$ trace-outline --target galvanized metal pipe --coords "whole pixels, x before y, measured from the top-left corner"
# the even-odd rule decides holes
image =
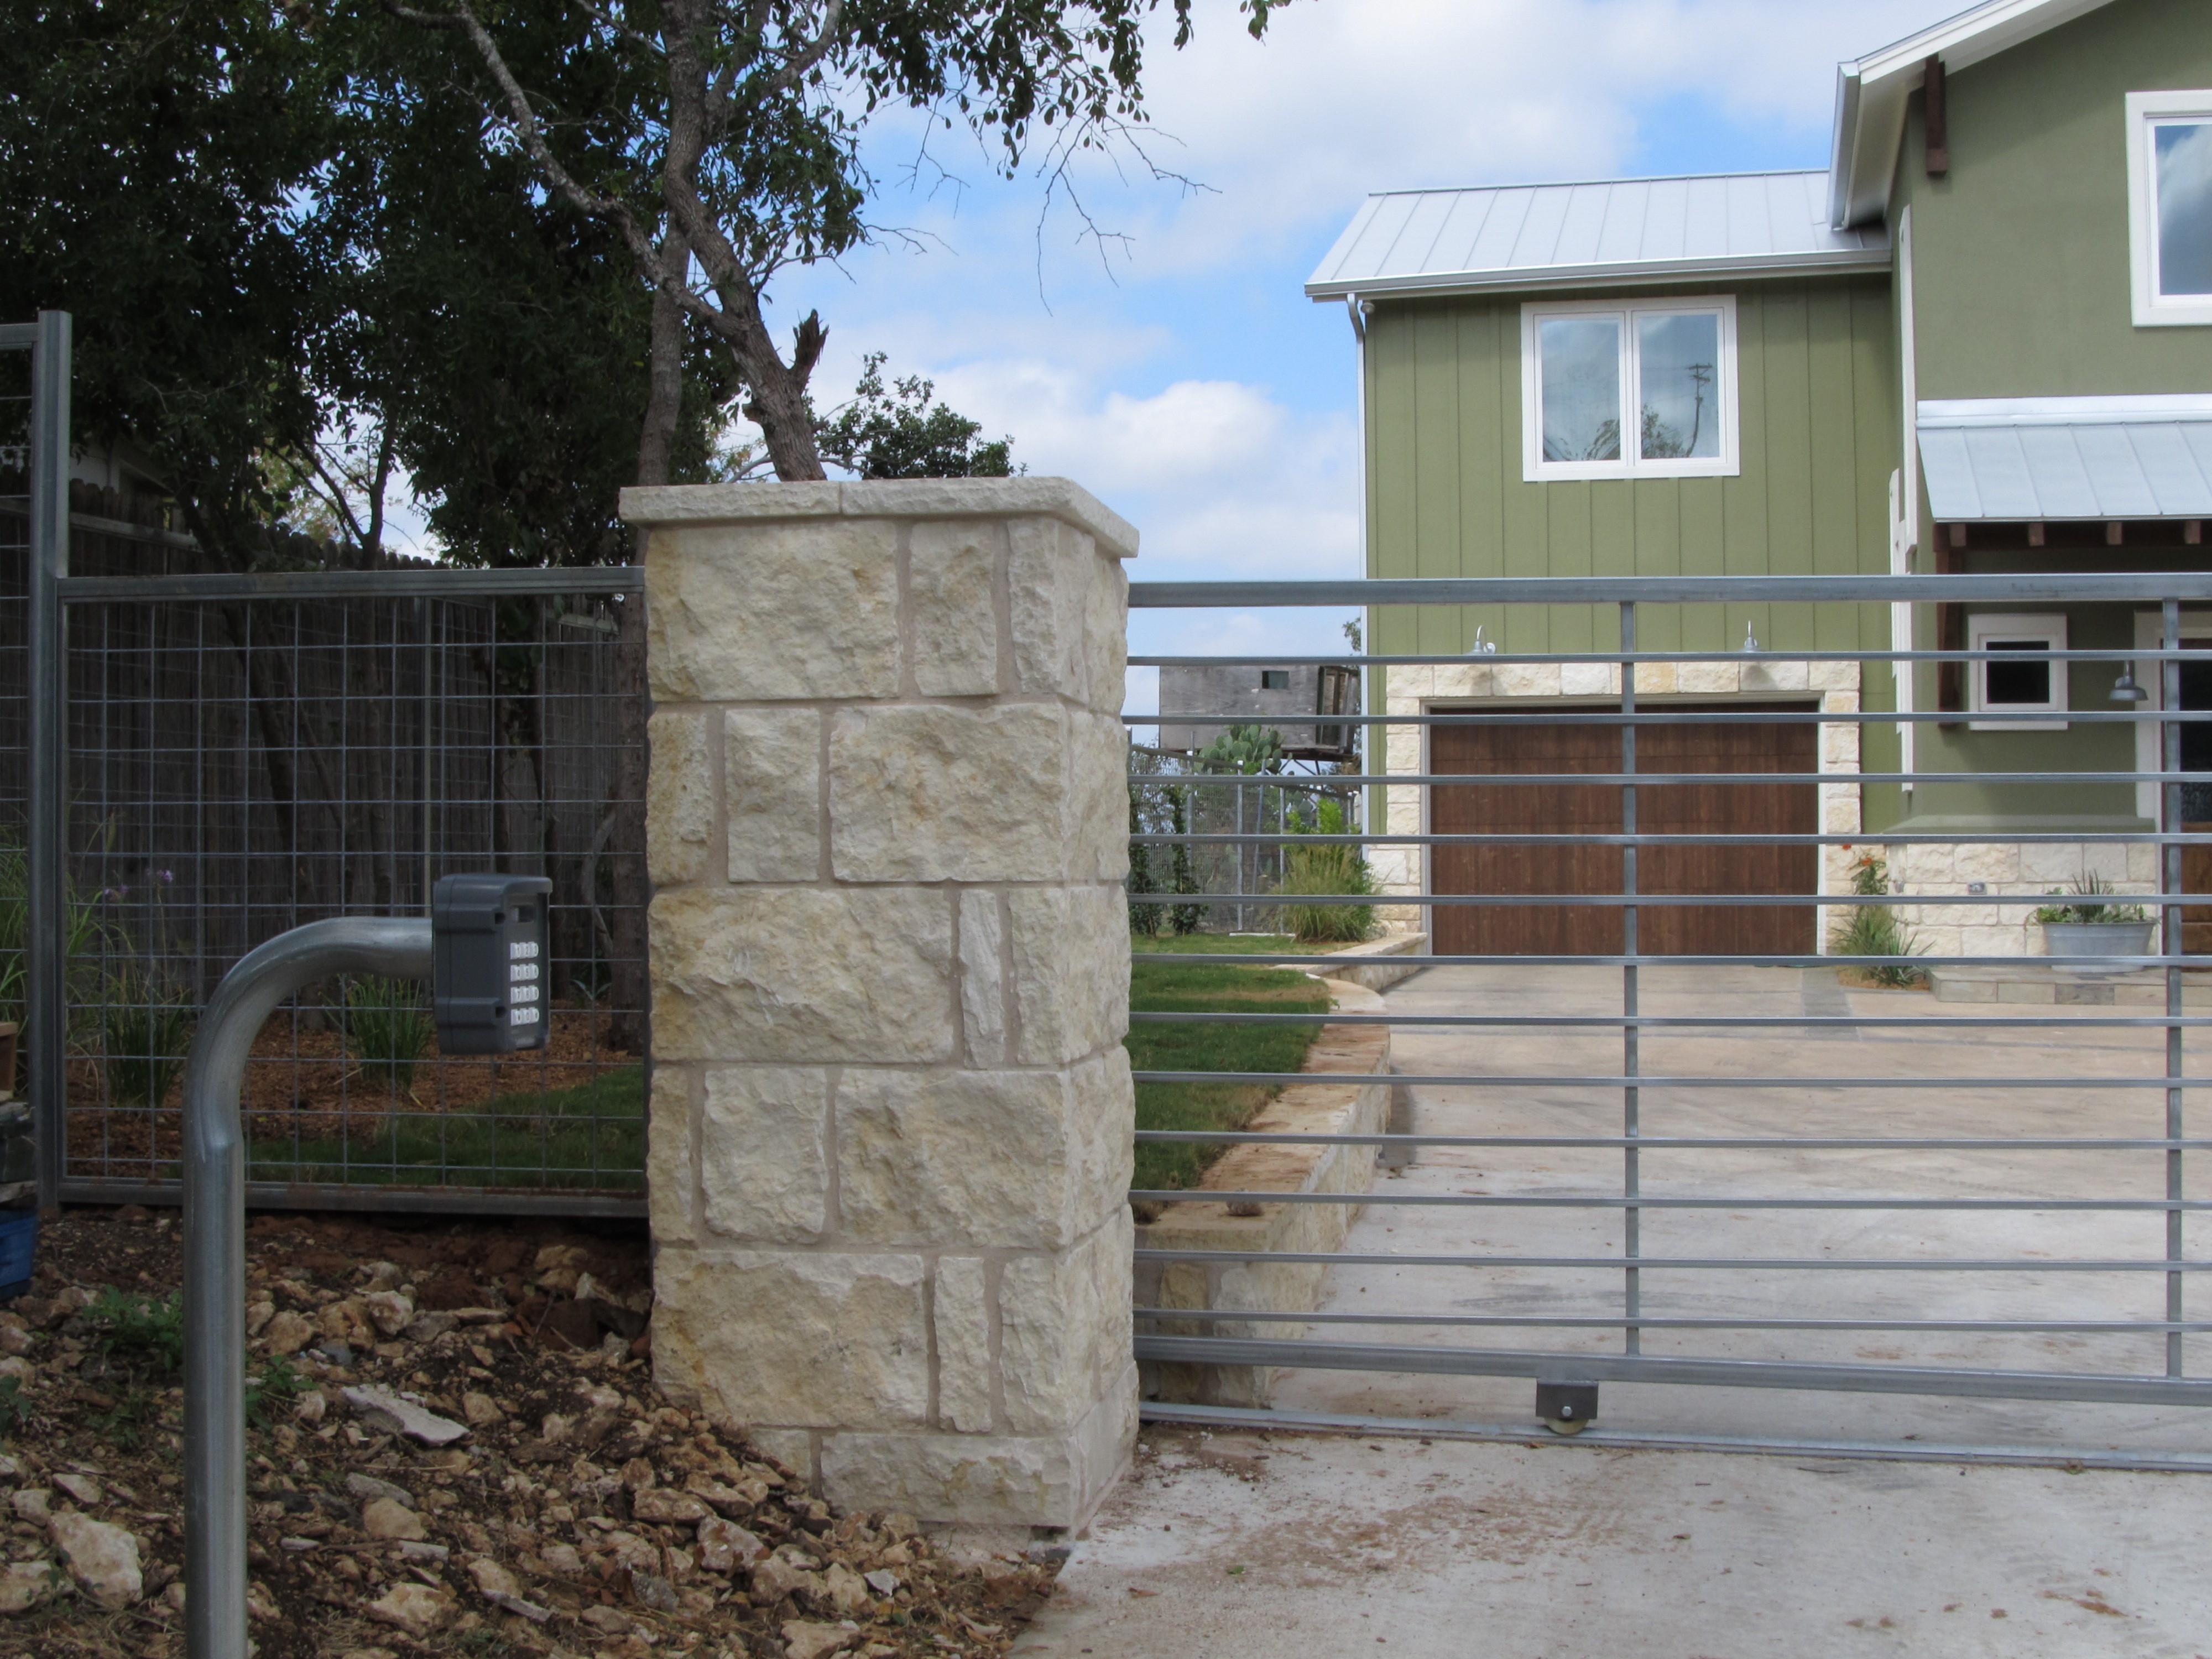
[[[312,981],[344,972],[427,979],[433,970],[432,924],[422,919],[343,918],[306,924],[258,946],[229,969],[203,1013],[187,1057],[184,1091],[184,1159],[185,1379],[186,1647],[188,1659],[247,1659],[244,1371],[246,1148],[240,1103],[250,1049],[263,1024],[285,1000]]]
[[[33,333],[27,628],[28,760],[26,866],[25,1053],[37,1146],[37,1196],[42,1210],[57,1206],[65,1155],[67,776],[65,765],[67,655],[59,589],[68,572],[71,316],[65,312],[40,312]]]

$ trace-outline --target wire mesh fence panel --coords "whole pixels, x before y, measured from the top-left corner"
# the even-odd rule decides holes
[[[301,923],[331,916],[424,914],[439,877],[473,869],[551,878],[551,1038],[545,1050],[503,1059],[447,1056],[438,1048],[428,985],[357,978],[312,988],[271,1019],[255,1045],[243,1105],[256,1199],[416,1207],[632,1209],[642,1202],[645,1072],[641,686],[620,621],[635,593],[563,590],[551,572],[526,590],[374,592],[362,581],[256,594],[221,579],[165,582],[145,597],[74,579],[68,586],[70,811],[66,1196],[114,1196],[176,1180],[183,1060],[200,1007],[229,966],[256,945]]]

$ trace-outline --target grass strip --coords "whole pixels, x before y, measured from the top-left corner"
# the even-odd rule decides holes
[[[499,1096],[467,1112],[394,1112],[378,1133],[368,1139],[258,1139],[249,1147],[249,1180],[325,1184],[394,1184],[636,1191],[642,1190],[646,1129],[642,1067],[627,1066],[607,1070],[586,1083],[544,1093],[519,1092]]]
[[[1188,1012],[1326,1012],[1329,994],[1319,981],[1297,970],[1213,965],[1133,963],[1131,998],[1132,1011]],[[1322,1028],[1314,1024],[1252,1026],[1202,1022],[1133,1024],[1124,1042],[1138,1070],[1297,1072]],[[1280,1091],[1267,1085],[1243,1084],[1139,1084],[1136,1088],[1136,1123],[1139,1129],[1232,1130],[1242,1128]],[[1143,1189],[1194,1188],[1225,1148],[1193,1144],[1138,1145],[1133,1185]],[[1276,939],[1269,947],[1279,951],[1286,942]]]

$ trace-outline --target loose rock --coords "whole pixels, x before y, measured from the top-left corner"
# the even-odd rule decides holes
[[[115,1611],[131,1606],[143,1597],[143,1583],[139,1547],[135,1535],[121,1527],[97,1521],[77,1512],[67,1511],[52,1516],[47,1522],[49,1535],[71,1575],[86,1594],[104,1607]]]
[[[56,1588],[56,1573],[52,1564],[44,1558],[9,1564],[0,1574],[0,1614],[16,1614],[28,1610],[51,1598]]]
[[[355,1387],[343,1389],[344,1399],[363,1414],[379,1413],[392,1421],[397,1431],[428,1446],[443,1446],[467,1436],[468,1430],[462,1425],[440,1416],[404,1399],[388,1389],[378,1387]]]
[[[786,1621],[781,1627],[787,1659],[826,1659],[827,1656],[842,1652],[856,1642],[860,1632],[852,1625],[836,1625],[800,1620]]]
[[[384,1595],[362,1608],[368,1619],[396,1628],[419,1641],[440,1629],[451,1617],[455,1608],[452,1596],[421,1584],[403,1583],[393,1585]]]
[[[428,1534],[422,1521],[414,1511],[391,1498],[380,1497],[368,1501],[362,1509],[362,1529],[371,1540],[420,1541],[427,1539]]]

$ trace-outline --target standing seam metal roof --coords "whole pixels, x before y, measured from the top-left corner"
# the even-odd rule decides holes
[[[2212,395],[2166,395],[1923,401],[1918,404],[1919,442],[1935,520],[2026,521],[2212,517]]]
[[[1316,299],[1351,294],[1538,287],[1607,279],[1636,282],[1712,274],[1832,268],[1887,269],[1889,260],[1887,230],[1880,225],[1838,232],[1828,224],[1826,172],[1799,171],[1382,193],[1370,197],[1305,285]]]

